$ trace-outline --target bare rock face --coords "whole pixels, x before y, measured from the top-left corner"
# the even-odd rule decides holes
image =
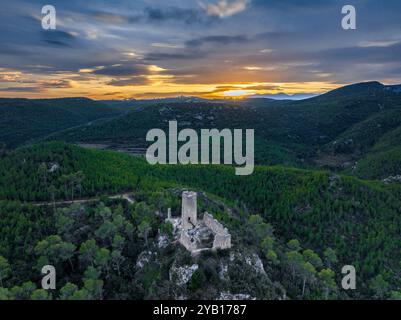
[[[171,223],[173,227],[173,235],[174,239],[179,240],[181,235],[182,226],[182,222],[181,218],[172,218],[166,220]]]
[[[229,300],[227,301],[234,300],[255,300],[257,299],[252,297],[248,294],[242,293],[237,294],[233,294],[229,292],[221,292],[217,300]]]
[[[401,175],[397,175],[395,176],[391,176],[383,180],[384,183],[387,184],[397,183],[401,183]]]
[[[165,248],[167,247],[169,243],[169,239],[167,235],[163,234],[159,234],[157,238],[157,247],[160,248]]]
[[[219,276],[221,280],[228,280],[228,264],[221,262],[220,261],[219,272]]]
[[[156,253],[149,250],[148,251],[144,251],[140,253],[137,259],[136,266],[141,269],[147,264],[151,261],[156,254]]]
[[[252,256],[249,256],[245,258],[246,263],[254,268],[255,272],[257,272],[265,275],[266,273],[262,262],[260,258],[257,254],[253,254]]]
[[[50,169],[48,171],[51,173],[53,173],[57,171],[60,167],[61,166],[57,163],[50,163]]]
[[[177,267],[179,266],[173,265],[170,269],[169,273],[170,281],[171,281],[175,282],[178,286],[182,286],[188,283],[191,279],[196,270],[199,268],[198,264],[194,264],[192,265],[183,266]]]

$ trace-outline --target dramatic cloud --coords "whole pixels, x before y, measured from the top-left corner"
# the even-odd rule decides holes
[[[126,78],[114,79],[108,82],[107,81],[107,85],[114,86],[128,86],[141,85],[145,85],[150,84],[150,80],[147,77],[143,76],[138,76],[134,77]]]
[[[175,7],[160,8],[148,7],[135,14],[117,13],[102,11],[94,11],[92,14],[96,19],[104,23],[111,24],[128,24],[149,23],[178,22],[182,22],[186,24],[193,24],[208,23],[212,21],[213,19],[209,17],[204,11],[198,8],[187,9],[183,8]]]
[[[141,65],[114,65],[106,67],[94,71],[93,73],[97,75],[116,76],[129,76],[142,75],[148,73],[148,69],[147,66]]]
[[[42,30],[42,35],[43,41],[47,43],[52,45],[63,46],[71,46],[76,37],[73,33],[69,33],[61,30],[56,30],[48,31]]]
[[[401,18],[401,0],[387,0],[385,4],[375,0],[354,0],[353,4],[357,9],[357,30],[345,31],[341,27],[343,1],[337,0],[170,0],[120,0],[112,1],[86,0],[51,0],[57,11],[57,29],[45,31],[41,26],[41,10],[43,3],[37,0],[16,0],[2,2],[0,14],[0,96],[23,97],[85,96],[99,98],[161,97],[179,95],[198,95],[206,97],[225,97],[231,93],[262,94],[275,93],[279,90],[287,93],[308,92],[322,92],[347,83],[375,80],[387,83],[401,83]]]
[[[32,87],[4,87],[0,88],[0,91],[5,92],[18,92],[16,93],[25,92],[40,92],[40,88],[38,87],[30,86]]]
[[[204,45],[202,44],[221,45],[225,45],[233,43],[244,43],[248,41],[249,41],[248,37],[244,35],[229,36],[221,35],[216,35],[214,36],[209,36],[196,39],[193,39],[186,42],[187,47],[198,47]]]
[[[246,10],[247,6],[250,4],[251,0],[218,0],[217,4],[208,4],[200,3],[201,7],[206,11],[208,15],[212,16],[216,16],[220,18],[224,18],[232,16]]]

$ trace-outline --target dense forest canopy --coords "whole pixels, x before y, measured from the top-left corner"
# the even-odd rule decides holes
[[[160,289],[191,297],[198,297],[207,289],[208,298],[212,298],[224,291],[236,292],[248,282],[246,293],[259,298],[277,298],[285,294],[291,298],[346,298],[353,295],[366,298],[379,297],[396,297],[399,290],[401,224],[400,215],[401,187],[396,184],[387,185],[381,182],[367,181],[323,171],[310,171],[280,167],[258,167],[253,175],[248,177],[235,176],[233,168],[221,166],[149,166],[144,159],[119,153],[85,149],[63,143],[54,142],[18,149],[0,160],[0,196],[2,200],[1,253],[5,264],[17,265],[20,271],[16,272],[5,268],[8,295],[13,297],[12,286],[29,286],[26,281],[40,277],[37,267],[50,259],[49,252],[54,252],[54,263],[63,269],[60,285],[74,297],[109,298],[123,297],[128,298],[161,297]],[[147,247],[159,253],[158,240],[161,234],[169,234],[169,227],[163,224],[168,206],[178,215],[180,211],[179,191],[186,188],[207,192],[208,196],[226,205],[211,209],[230,229],[234,236],[235,252],[253,252],[262,259],[267,277],[256,286],[256,279],[238,279],[233,270],[228,284],[214,274],[219,272],[218,261],[226,261],[224,252],[201,260],[202,268],[187,285],[173,290],[168,286],[175,285],[165,273],[175,263],[179,265],[193,263],[180,248],[168,245],[164,248],[162,261],[157,259],[144,269],[138,268],[134,275],[129,271]],[[358,293],[344,292],[338,288],[341,277],[341,266],[354,265],[358,272]],[[59,208],[57,201],[78,199],[93,199],[90,203]],[[136,201],[131,205],[125,201],[104,197],[127,192],[132,193]],[[87,245],[93,246],[94,256],[83,263],[81,249]],[[228,270],[238,268],[243,262],[238,254],[238,264],[230,265]],[[209,287],[204,287],[203,278],[214,279]],[[118,250],[113,245],[115,240],[126,244]],[[122,288],[125,279],[135,285]],[[38,288],[29,294],[44,295]],[[287,245],[294,239],[300,240],[298,245]],[[54,294],[54,298],[62,297],[61,291]],[[48,201],[48,206],[37,205]],[[332,249],[334,257],[329,258]],[[206,201],[202,206],[211,205]],[[124,239],[114,239],[118,235]]]
[[[299,299],[400,298],[401,244],[401,103],[399,90],[376,82],[348,86],[311,99],[299,101],[275,101],[268,99],[250,99],[230,102],[199,99],[172,99],[153,101],[95,101],[81,98],[48,100],[0,99],[1,126],[0,135],[0,299],[197,299],[255,298],[260,299]],[[217,165],[149,165],[140,154],[147,148],[146,133],[153,128],[167,129],[168,120],[177,120],[180,129],[192,127],[196,130],[207,128],[255,129],[255,151],[257,167],[251,176],[236,176],[234,167]],[[165,220],[169,207],[176,218],[181,212],[180,193],[187,189],[197,191],[200,197],[199,210],[210,212],[231,231],[233,247],[230,251],[205,252],[193,258],[177,241],[176,227]],[[41,268],[49,263],[57,269],[57,290],[48,291],[41,289]],[[345,291],[341,288],[342,268],[346,265],[354,266],[357,273],[357,291]]]

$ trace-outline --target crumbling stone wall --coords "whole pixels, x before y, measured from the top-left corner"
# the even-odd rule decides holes
[[[180,243],[189,251],[193,251],[197,249],[197,247],[196,240],[187,233],[188,232],[183,231],[181,232]]]
[[[197,223],[197,196],[196,192],[184,191],[182,195],[182,227],[184,231],[192,229]]]
[[[213,249],[222,249],[222,250],[231,248],[231,235],[227,233],[228,234],[216,234],[214,240],[213,245]]]
[[[206,212],[204,214],[203,221],[208,228],[211,229],[215,236],[213,244],[213,249],[226,249],[231,248],[231,236],[226,228],[219,222],[215,219],[214,219],[212,215]]]
[[[214,218],[212,215],[206,212],[204,214],[203,221],[207,227],[217,234],[220,233],[222,234],[226,232],[227,231],[222,224],[215,219]]]

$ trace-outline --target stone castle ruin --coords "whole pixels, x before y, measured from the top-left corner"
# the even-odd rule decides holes
[[[182,194],[182,212],[181,219],[171,219],[171,210],[168,211],[168,220],[180,228],[179,241],[183,246],[193,254],[194,254],[207,250],[227,249],[231,248],[231,235],[226,228],[209,213],[205,212],[202,219],[198,219],[197,212],[197,192],[185,191]]]
[[[209,213],[205,212],[203,217],[203,221],[204,223],[215,235],[213,244],[213,248],[226,249],[231,248],[231,235],[225,227],[215,219]]]
[[[197,194],[194,192],[185,191],[182,195],[182,230],[188,231],[196,227],[197,223]]]

